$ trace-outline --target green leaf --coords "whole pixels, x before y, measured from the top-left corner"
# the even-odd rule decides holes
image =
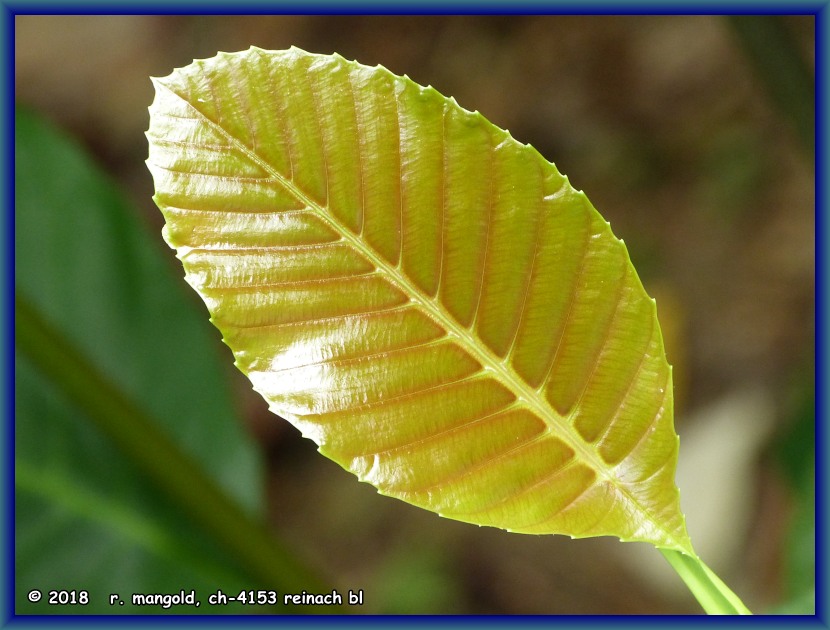
[[[16,113],[15,180],[15,278],[17,290],[56,331],[84,353],[124,393],[169,423],[159,428],[193,458],[203,463],[209,477],[252,510],[260,492],[258,455],[236,419],[225,372],[215,364],[219,354],[211,330],[163,260],[163,251],[112,183],[75,143],[25,109]],[[87,411],[72,402],[18,345],[15,368],[15,611],[20,614],[176,613],[183,609],[140,608],[130,605],[129,593],[173,593],[194,588],[206,596],[209,590],[250,587],[253,578],[174,502],[165,497],[127,457],[88,419]],[[32,604],[25,595],[33,589],[87,589],[91,602],[85,606],[48,606],[44,600]],[[206,602],[198,609],[187,608],[187,612],[234,612],[224,608],[208,607]],[[110,606],[109,595],[118,592],[127,602],[122,606]],[[17,313],[18,332],[23,322]]]
[[[532,148],[436,92],[385,70],[295,49],[274,52],[252,49],[198,61],[155,82],[156,92],[148,134],[156,202],[166,218],[164,235],[183,263],[187,280],[203,298],[240,367],[271,407],[317,443],[321,452],[384,493],[458,520],[520,532],[580,537],[611,535],[693,555],[674,482],[678,440],[673,428],[672,383],[653,301],[646,294],[623,246],[585,196]]]
[[[221,354],[194,304],[190,304],[163,256],[164,252],[119,191],[79,147],[25,109],[16,114],[15,181],[15,286],[35,307],[132,399],[141,401],[147,411],[154,417],[176,419],[166,426],[188,453],[200,462],[226,490],[253,511],[259,503],[261,488],[257,451],[237,422],[226,373],[215,365]],[[182,396],[184,384],[192,389],[193,396]]]

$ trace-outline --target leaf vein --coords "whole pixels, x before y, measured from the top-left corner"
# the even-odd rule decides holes
[[[400,394],[373,402],[353,406],[346,408],[352,412],[360,412],[402,401],[407,399],[420,397],[426,394],[436,392],[467,381],[490,378],[482,369],[472,373],[451,381],[447,381],[426,387],[413,391]],[[324,421],[319,416],[317,420]],[[339,411],[336,415],[340,415]]]
[[[603,431],[598,437],[596,441],[598,445],[603,443],[606,438],[610,433],[613,427],[620,418],[624,407],[624,403],[631,393],[633,387],[644,366],[649,355],[647,350],[650,345],[654,335],[654,327],[652,327],[647,343],[645,345],[646,351],[641,352],[637,367],[628,377],[626,385],[615,406],[615,411],[606,423]]]
[[[435,293],[433,297],[435,299],[440,296],[443,282],[446,251],[447,211],[447,180],[448,158],[446,134],[446,106],[442,106],[441,131],[441,170],[440,175],[441,179],[440,188],[440,216],[439,223],[440,227],[439,236],[439,264]]]
[[[459,474],[453,475],[419,491],[431,491],[437,489],[492,466],[502,460],[514,457],[521,451],[542,440],[547,439],[546,433],[542,432],[506,450],[494,454],[469,467]],[[476,510],[465,512],[446,512],[461,516],[469,516],[487,511],[509,500],[522,491],[517,491],[495,500]],[[569,458],[556,468],[553,474],[557,473],[565,467],[570,466],[574,459],[573,453]]]
[[[372,309],[368,311],[335,315],[327,317],[308,319],[296,321],[268,324],[262,324],[246,326],[242,326],[231,324],[225,326],[226,329],[244,330],[251,329],[269,328],[278,329],[296,326],[303,327],[313,324],[318,324],[333,323],[345,319],[362,319],[368,317],[378,316],[393,312],[414,308],[411,303],[405,303],[386,308],[378,309]]]
[[[362,119],[358,112],[358,100],[353,81],[353,74],[350,72],[347,80],[350,89],[357,139],[356,137],[357,159],[358,163],[360,196],[360,214],[357,233],[361,236],[364,231],[366,210],[364,172],[365,167],[364,162],[363,150],[364,127]]]
[[[295,288],[325,284],[331,284],[335,281],[342,280],[349,280],[367,278],[376,275],[376,272],[372,272],[353,274],[342,274],[312,279],[252,284],[250,281],[245,284],[222,286],[203,285],[203,290],[210,291],[211,296],[217,296],[224,293],[235,294],[253,293],[258,294],[264,294],[266,289]],[[278,293],[275,291],[269,291],[273,294]]]
[[[530,264],[525,274],[524,285],[521,305],[513,334],[512,339],[504,358],[505,361],[509,361],[512,355],[515,350],[525,316],[528,299],[540,249],[539,245],[542,232],[543,213],[539,211],[539,207],[537,204],[537,209],[534,226],[534,237],[533,252]]]
[[[488,255],[490,247],[490,232],[493,219],[492,215],[493,205],[493,177],[495,154],[495,150],[491,136],[488,143],[488,162],[486,179],[488,188],[487,201],[487,218],[485,224],[485,240],[481,271],[477,276],[478,280],[477,298],[472,320],[468,328],[472,332],[477,330],[478,319],[481,309],[481,302],[484,289],[484,280],[487,273],[488,262]]]
[[[582,278],[585,270],[590,240],[590,231],[586,231],[586,235],[580,255],[580,262],[577,274],[575,279],[571,286],[567,312],[562,322],[559,336],[554,353],[551,355],[545,375],[541,380],[539,385],[536,389],[536,393],[541,395],[549,380],[557,363],[562,346],[562,343],[566,335],[567,331],[580,290],[582,283]]]
[[[196,177],[209,178],[227,182],[254,183],[281,183],[280,179],[272,176],[264,177],[237,176],[223,175],[212,173],[197,172],[190,170],[180,170],[162,165],[158,164],[153,165],[160,169],[178,175],[184,176],[185,178]]]
[[[309,87],[309,91],[311,95],[315,114],[314,118],[318,128],[319,133],[324,166],[325,187],[325,201],[323,205],[325,209],[331,210],[329,205],[330,201],[330,172],[328,150],[321,112],[320,97],[315,87],[317,82],[312,80],[308,82]]]
[[[330,242],[296,245],[262,245],[247,247],[196,247],[192,248],[188,251],[188,255],[195,253],[200,253],[209,254],[217,256],[236,256],[245,255],[258,252],[268,253],[273,252],[289,252],[310,251],[342,248],[341,241],[328,241]]]
[[[376,352],[370,352],[353,356],[338,358],[330,358],[312,362],[305,364],[276,369],[271,369],[267,371],[271,374],[277,374],[310,367],[325,366],[336,367],[362,363],[378,358],[383,358],[401,354],[406,354],[416,349],[438,346],[448,343],[445,336],[425,341],[421,341],[410,345]]]
[[[638,439],[633,445],[629,451],[628,455],[622,461],[632,456],[635,451],[642,446],[647,437],[662,417],[665,410],[665,400],[668,394],[668,388],[664,387],[660,405],[655,413],[653,418],[649,425],[642,431]]]
[[[368,457],[393,454],[397,451],[403,451],[418,446],[454,433],[460,432],[476,424],[482,423],[507,413],[521,404],[514,399],[498,408],[483,415],[474,417],[464,421],[462,424],[452,426],[411,441],[378,451],[369,452],[362,456]],[[406,492],[419,492],[426,488],[415,488],[407,487]]]
[[[615,327],[616,321],[619,315],[622,296],[622,292],[624,287],[623,283],[619,283],[615,292],[614,301],[614,309],[612,314],[604,328],[602,340],[597,349],[595,354],[592,359],[591,368],[582,385],[581,391],[566,420],[570,424],[572,424],[573,419],[577,412],[581,409],[582,403],[600,363],[605,353],[611,334]]]

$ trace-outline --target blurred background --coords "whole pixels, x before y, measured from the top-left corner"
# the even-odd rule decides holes
[[[699,554],[755,612],[812,614],[814,607],[814,404],[815,212],[812,102],[815,22],[811,15],[735,19],[713,16],[20,16],[15,17],[16,161],[16,285],[38,313],[156,420],[252,518],[265,520],[272,535],[340,591],[364,589],[362,612],[440,614],[699,614],[699,607],[653,548],[610,540],[514,535],[450,521],[378,494],[323,457],[290,424],[270,414],[233,362],[198,297],[183,283],[181,266],[161,239],[162,216],[152,202],[153,184],[146,167],[148,111],[154,93],[149,79],[224,50],[300,48],[384,66],[450,96],[536,148],[584,191],[626,244],[647,291],[656,298],[676,387],[676,428],[681,438],[678,482],[692,540]],[[171,502],[21,353],[17,358],[16,571],[18,612],[165,612],[159,610],[113,609],[101,601],[108,592],[175,592],[184,589],[265,588]],[[51,610],[27,601],[24,593],[33,588],[91,588],[96,601],[84,610]]]

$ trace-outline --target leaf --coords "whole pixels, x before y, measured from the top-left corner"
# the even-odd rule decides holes
[[[251,510],[259,492],[257,453],[237,422],[225,373],[215,365],[216,350],[210,327],[188,301],[162,257],[163,251],[110,180],[80,147],[32,113],[17,110],[15,124],[15,280],[18,291],[123,391],[161,418],[174,419],[165,428],[183,449],[204,464],[208,475]],[[175,613],[183,610],[132,607],[128,593],[177,593],[182,588],[206,594],[220,586],[227,589],[249,587],[253,578],[208,535],[183,515],[182,507],[163,497],[142,474],[24,354],[15,351],[15,613],[20,614],[84,614]],[[30,602],[25,595],[31,589],[89,590],[90,602],[85,606],[51,606]],[[197,613],[234,612],[204,603]],[[120,593],[126,605],[110,606],[109,593]]]
[[[187,280],[202,297],[242,370],[275,413],[288,419],[328,457],[387,494],[454,519],[520,532],[565,534],[575,537],[611,535],[692,554],[674,482],[678,440],[673,428],[672,384],[653,301],[646,295],[623,246],[587,199],[532,148],[436,92],[385,70],[295,49],[273,52],[255,49],[197,61],[155,82],[148,135],[156,202],[166,218],[164,236],[183,263]]]
[[[25,110],[16,116],[15,278],[17,287],[39,311],[134,400],[140,400],[149,413],[158,418],[176,418],[166,426],[185,450],[210,471],[218,483],[253,512],[262,496],[257,451],[238,423],[228,421],[236,417],[226,373],[214,365],[218,354],[208,327],[177,282],[163,256],[164,250],[138,219],[138,215],[112,183],[78,146]],[[182,386],[190,386],[192,395],[183,396]]]

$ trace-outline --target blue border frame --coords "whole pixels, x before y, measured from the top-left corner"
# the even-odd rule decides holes
[[[749,14],[780,15],[821,15],[829,3],[816,0],[803,0],[791,3],[767,3],[749,0],[734,0],[728,3],[713,0],[689,1],[667,4],[618,0],[587,0],[583,2],[576,0],[518,0],[514,2],[463,0],[444,2],[437,0],[408,0],[401,2],[361,2],[308,0],[310,1],[250,0],[225,6],[221,2],[201,3],[193,0],[168,3],[158,0],[139,1],[133,0],[123,3],[83,1],[76,2],[12,0],[0,3],[8,18],[18,14],[124,15],[143,14],[178,15],[186,14],[209,15],[295,14],[384,14],[388,15],[419,14],[451,15],[458,14],[482,15],[557,14],[595,15],[612,14],[640,15]]]
[[[828,47],[826,38],[830,24],[830,12],[826,3],[816,15],[816,107],[815,130],[816,137],[815,170],[816,219],[815,223],[816,279],[815,325],[816,355],[815,367],[816,417],[815,427],[816,435],[816,478],[815,482],[816,502],[816,617],[827,624],[827,603],[824,597],[827,587],[827,552],[822,535],[827,528],[826,499],[827,463],[823,455],[827,453],[827,388],[830,383],[826,371],[827,343],[825,325],[827,314],[827,290],[826,279],[828,255],[824,246],[828,241],[827,222],[827,178],[830,173],[827,160],[828,134],[826,114],[828,105],[827,92],[828,85],[827,66]]]
[[[514,3],[459,1],[449,4],[434,0],[421,2],[407,1],[393,6],[372,2],[257,2],[249,0],[229,7],[191,2],[166,3],[154,1],[118,4],[101,2],[0,2],[0,29],[6,61],[0,71],[4,91],[2,104],[3,122],[0,132],[7,167],[0,176],[7,211],[2,224],[4,273],[2,321],[6,377],[1,388],[7,419],[2,431],[4,503],[12,519],[3,519],[1,530],[4,564],[0,586],[0,625],[50,627],[54,625],[83,626],[115,623],[134,626],[175,627],[185,622],[203,625],[277,624],[281,627],[309,627],[335,625],[465,626],[546,625],[602,626],[611,621],[621,625],[706,624],[718,626],[747,623],[786,627],[797,625],[827,627],[826,582],[826,548],[821,535],[827,524],[826,514],[827,432],[824,422],[830,381],[824,368],[828,344],[823,324],[827,315],[826,273],[828,258],[824,245],[828,242],[827,183],[830,173],[827,164],[828,131],[824,114],[827,110],[827,34],[830,23],[829,0],[820,2],[766,3],[737,0],[727,4],[709,0],[666,5],[612,1],[565,2],[524,0]],[[371,14],[382,14],[624,14],[808,14],[816,16],[816,152],[815,156],[816,230],[816,410],[816,615],[812,617],[795,616],[726,618],[698,617],[672,617],[520,616],[507,618],[470,616],[388,617],[340,617],[323,621],[318,618],[223,616],[219,617],[159,616],[15,616],[12,611],[14,599],[14,402],[14,316],[12,312],[14,279],[14,103],[15,15],[22,14],[124,15],[131,14]]]
[[[13,180],[14,149],[13,96],[14,40],[14,19],[4,4],[0,20],[0,32],[2,36],[4,59],[0,72],[3,89],[3,97],[0,111],[3,123],[0,127],[0,140],[2,144],[5,167],[0,175],[0,187],[7,210],[2,222],[3,266],[2,317],[3,342],[4,374],[2,389],[2,399],[4,403],[4,420],[0,442],[2,449],[2,482],[4,513],[12,516],[0,520],[0,533],[2,537],[2,576],[0,582],[0,623],[6,624],[7,602],[14,601],[14,448],[14,318],[12,306],[14,299],[14,203]]]

